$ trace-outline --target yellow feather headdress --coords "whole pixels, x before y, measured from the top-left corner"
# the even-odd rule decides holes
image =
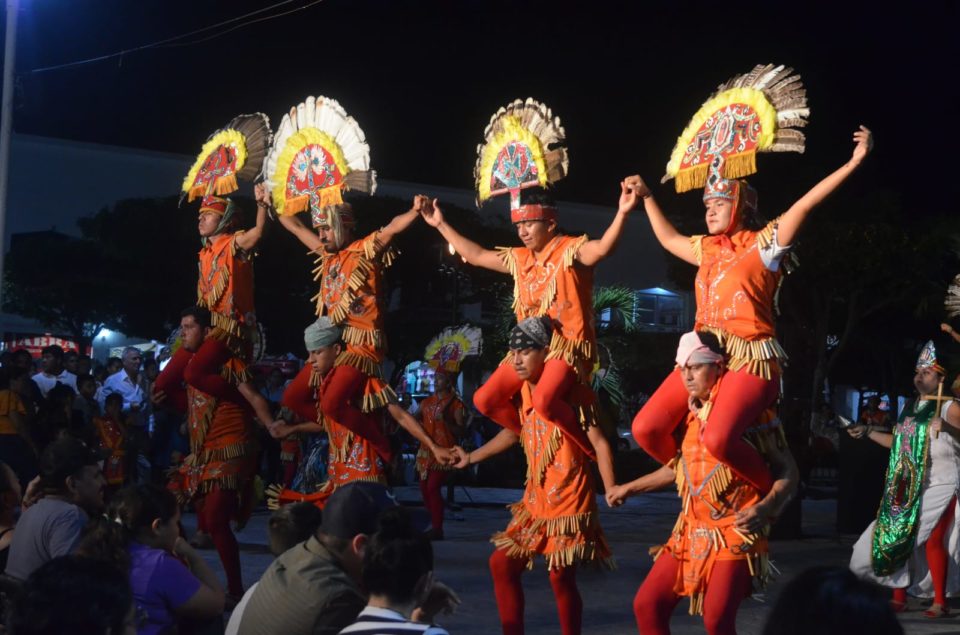
[[[199,197],[210,195],[223,196],[238,189],[238,179],[251,181],[260,174],[264,159],[272,142],[272,137],[268,117],[261,113],[238,115],[224,127],[210,135],[182,184],[182,195],[190,202]]]
[[[695,114],[678,139],[661,182],[674,178],[677,193],[705,186],[710,168],[719,169],[719,176],[726,179],[736,179],[756,173],[756,152],[804,152],[806,139],[799,129],[805,126],[810,113],[801,79],[790,67],[767,65],[757,65],[750,73],[739,75],[720,85]]]
[[[451,373],[457,373],[464,360],[467,356],[480,354],[482,346],[482,333],[480,327],[466,326],[446,328],[429,343],[425,351],[424,356],[426,363],[435,369],[441,369]]]
[[[310,209],[314,215],[326,214],[326,208],[343,203],[342,190],[355,190],[372,194],[376,187],[376,174],[370,167],[369,148],[363,132],[355,120],[349,116],[337,101],[323,96],[310,96],[284,116],[276,133],[274,143],[267,157],[264,168],[267,186],[271,192],[274,206],[278,214],[293,214]]]
[[[512,210],[519,206],[519,193],[521,189],[536,186],[544,187],[560,180],[567,175],[569,164],[568,152],[565,146],[565,132],[559,120],[546,105],[529,98],[525,101],[519,99],[500,109],[493,115],[484,133],[484,140],[477,148],[477,160],[474,171],[478,207],[492,196],[510,193]]]

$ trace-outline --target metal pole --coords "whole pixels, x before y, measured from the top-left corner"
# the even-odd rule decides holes
[[[5,230],[9,173],[9,161],[11,140],[14,92],[14,77],[16,34],[16,26],[19,0],[6,0],[6,22],[2,96],[2,104],[0,114],[0,306],[2,306],[3,294],[3,285],[4,261],[6,250]]]

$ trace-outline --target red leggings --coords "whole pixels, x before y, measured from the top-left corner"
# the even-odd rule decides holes
[[[946,584],[949,561],[949,553],[945,544],[953,524],[957,499],[953,497],[931,533],[925,545],[927,562],[929,567],[934,589],[934,604],[947,605],[946,592]],[[901,588],[894,589],[893,600],[902,603],[906,603],[906,588]]]
[[[214,488],[195,503],[198,519],[198,528],[211,536],[225,571],[228,593],[238,598],[243,595],[243,589],[238,544],[229,523],[237,514],[239,506],[238,492],[234,490],[225,490]]]
[[[321,392],[320,407],[323,414],[369,441],[385,463],[391,463],[392,451],[389,441],[376,417],[354,406],[352,401],[360,399],[368,376],[356,368],[345,364],[333,368],[325,379]]]
[[[449,472],[438,470],[427,470],[427,478],[420,481],[420,488],[425,507],[430,514],[432,529],[442,535],[444,515],[444,502],[441,490],[448,478]]]
[[[703,613],[704,628],[709,635],[736,635],[736,614],[742,600],[749,595],[751,587],[751,577],[746,561],[717,561],[714,566],[704,600]],[[671,615],[681,598],[673,589],[677,579],[679,563],[671,554],[664,552],[658,559],[637,592],[633,604],[634,613],[640,635],[670,635],[669,623]]]
[[[510,558],[502,549],[496,549],[488,561],[493,579],[496,601],[504,635],[524,635],[524,594],[520,577],[527,567],[528,560],[521,558]],[[577,635],[581,634],[582,618],[582,601],[576,583],[576,566],[571,566],[550,570],[549,575],[557,606],[561,635]]]
[[[555,423],[591,457],[595,459],[595,451],[579,423],[577,414],[565,400],[576,383],[576,371],[560,358],[547,361],[533,391],[532,398],[534,410],[543,418]],[[510,364],[501,364],[491,376],[474,394],[474,404],[480,412],[505,428],[519,433],[521,425],[517,407],[513,402],[513,398],[519,391],[523,383]]]
[[[767,380],[742,370],[734,372],[726,371],[714,401],[702,439],[704,446],[719,461],[726,464],[742,478],[765,494],[772,486],[772,477],[766,464],[758,452],[742,439],[743,432],[758,419],[764,409],[773,404],[779,393],[779,376]],[[678,369],[669,375],[636,416],[632,425],[633,436],[643,449],[661,463],[666,463],[676,456],[678,444],[673,434],[675,429],[688,415],[688,394]]]
[[[184,370],[183,377],[187,384],[218,399],[227,400],[246,407],[247,401],[231,383],[222,377],[221,372],[222,367],[233,357],[233,353],[222,340],[209,337],[204,340]]]

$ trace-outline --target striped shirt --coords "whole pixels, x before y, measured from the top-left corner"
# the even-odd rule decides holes
[[[414,634],[431,635],[450,635],[446,630],[438,626],[409,621],[401,614],[390,609],[367,606],[358,616],[354,623],[340,631],[340,635],[410,635]]]

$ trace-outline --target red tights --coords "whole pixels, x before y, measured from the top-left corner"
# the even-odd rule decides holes
[[[211,536],[225,571],[228,593],[238,598],[243,595],[243,591],[238,543],[230,526],[230,520],[237,515],[239,504],[238,491],[215,488],[198,500],[195,505],[197,513],[199,529]]]
[[[948,504],[941,517],[932,531],[925,545],[927,562],[929,567],[934,589],[934,604],[947,605],[946,586],[949,558],[948,550],[945,544],[953,524],[957,499],[954,496]],[[905,588],[896,588],[893,592],[893,600],[904,605],[907,599]]]
[[[504,635],[524,635],[524,594],[520,577],[527,567],[528,560],[508,557],[502,549],[496,549],[488,561],[493,579],[496,601]],[[549,577],[556,601],[561,635],[580,635],[582,622],[582,601],[576,583],[576,567],[571,566],[550,570]]]
[[[736,635],[736,614],[741,602],[750,593],[751,577],[746,561],[717,561],[714,566],[704,600],[703,613],[704,628],[709,635]],[[682,597],[674,592],[679,563],[672,555],[664,552],[658,559],[637,592],[633,604],[634,613],[640,635],[670,635],[669,623],[671,614]]]
[[[353,405],[354,400],[361,399],[367,376],[358,369],[347,365],[342,365],[333,368],[325,379],[320,398],[320,408],[324,415],[329,417],[370,442],[385,463],[391,463],[392,451],[389,440],[383,431],[376,418]]]
[[[420,488],[425,506],[430,515],[432,528],[435,532],[442,536],[444,515],[444,502],[441,490],[448,478],[448,472],[439,470],[428,470],[427,474],[427,478],[420,481]]]
[[[576,382],[576,371],[561,359],[552,359],[547,361],[532,393],[533,408],[541,417],[555,423],[591,457],[595,457],[595,451],[579,423],[577,414],[566,400]],[[519,433],[521,425],[517,407],[512,401],[524,383],[510,364],[501,364],[491,376],[474,394],[474,404],[480,412],[505,428]]]
[[[246,401],[235,387],[221,375],[221,369],[233,356],[232,352],[223,341],[209,336],[204,341],[194,355],[184,370],[183,377],[187,384],[218,399],[230,401],[237,404],[246,405]]]
[[[779,376],[766,380],[743,370],[725,373],[708,418],[702,441],[707,450],[719,461],[726,464],[742,478],[765,494],[772,486],[772,477],[766,464],[758,452],[742,439],[743,432],[757,421],[762,412],[776,400],[779,392]],[[632,425],[633,436],[643,449],[661,463],[666,463],[675,457],[679,447],[673,434],[675,429],[688,415],[688,394],[678,369],[669,375],[636,416]]]

